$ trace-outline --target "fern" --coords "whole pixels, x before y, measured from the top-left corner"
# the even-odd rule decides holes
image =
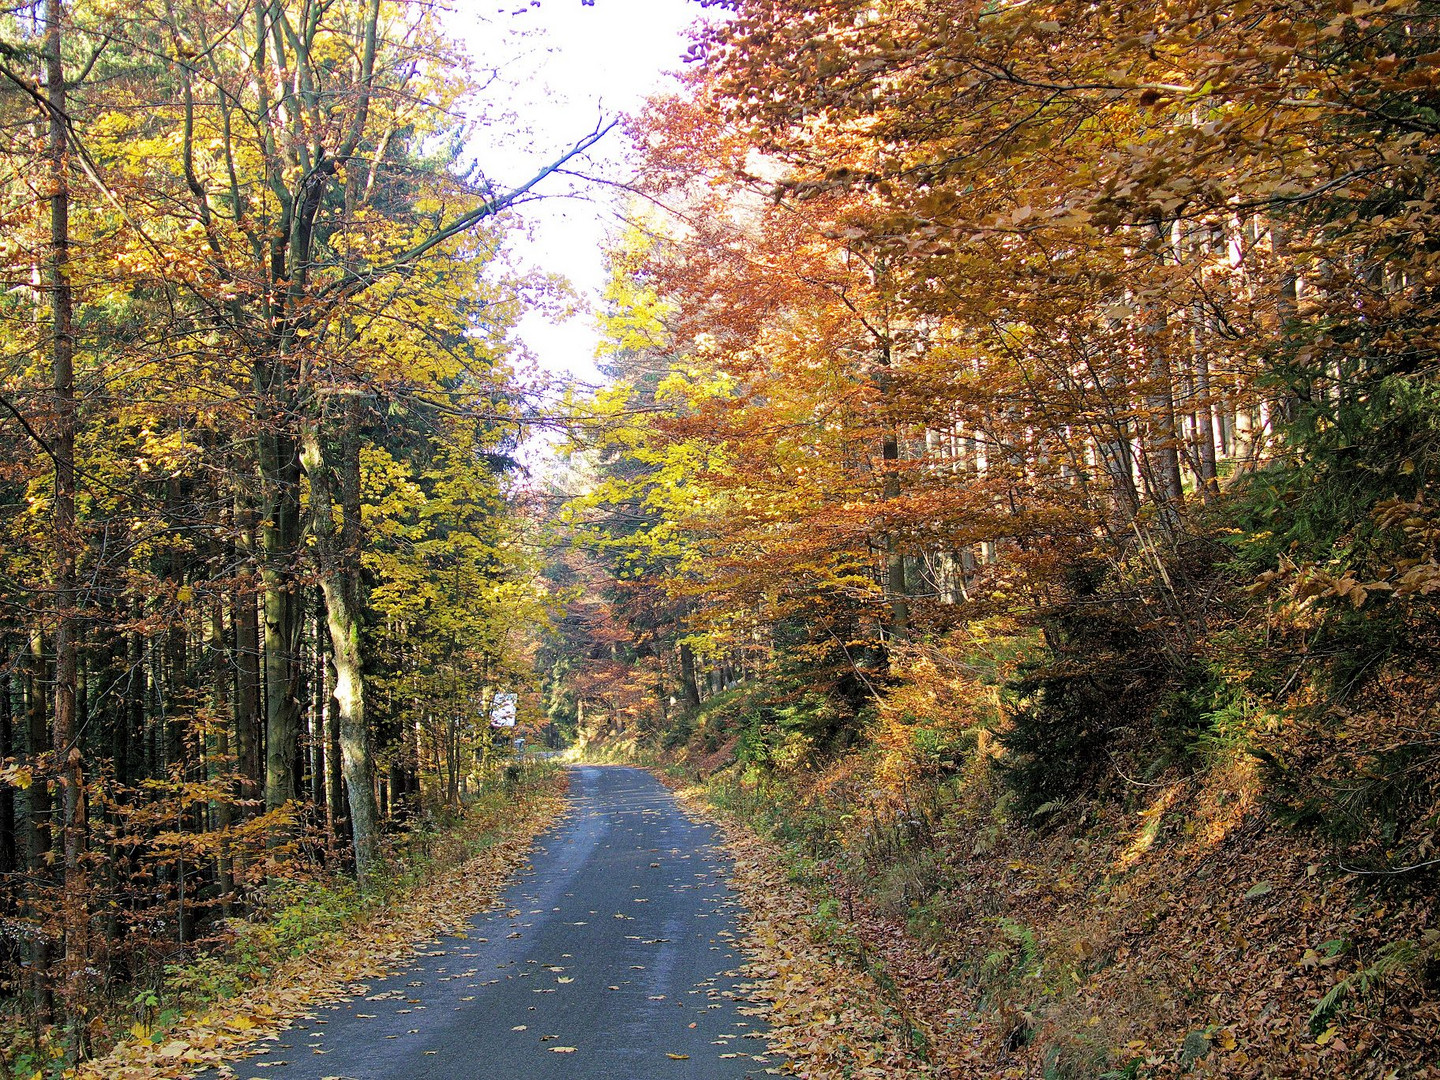
[[[1388,943],[1379,949],[1373,963],[1341,979],[1319,1000],[1308,1019],[1311,1036],[1319,1036],[1341,1012],[1348,1001],[1366,997],[1397,977],[1416,972],[1432,960],[1440,960],[1440,930],[1426,930],[1420,941],[1404,938]]]

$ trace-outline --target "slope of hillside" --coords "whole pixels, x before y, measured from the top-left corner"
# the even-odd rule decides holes
[[[752,826],[765,838],[791,883],[807,892],[812,917],[795,931],[848,936],[850,959],[899,997],[929,1058],[942,1074],[969,1077],[1305,1076],[1374,1077],[1440,1075],[1440,942],[1431,890],[1344,869],[1330,844],[1282,822],[1259,760],[1238,752],[1182,778],[1130,782],[1120,799],[1084,799],[1044,830],[1011,815],[997,765],[1004,752],[988,737],[966,767],[950,776],[910,784],[900,809],[887,793],[886,756],[872,747],[845,752],[821,767],[763,773],[736,756],[737,737],[706,743],[748,697],[741,691],[707,712],[692,743],[660,753],[672,775],[699,778],[704,797],[740,827]],[[646,756],[645,744],[613,738],[599,742],[613,754]]]

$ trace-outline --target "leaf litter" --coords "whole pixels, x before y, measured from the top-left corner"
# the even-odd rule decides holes
[[[271,973],[264,985],[223,1001],[186,1020],[159,1043],[139,1030],[104,1056],[81,1064],[67,1074],[75,1080],[185,1080],[203,1069],[215,1069],[221,1077],[233,1074],[224,1060],[269,1052],[269,1048],[253,1047],[257,1040],[272,1039],[314,1006],[366,993],[364,980],[386,976],[409,957],[427,955],[437,936],[463,930],[470,917],[492,905],[512,875],[529,861],[534,838],[555,823],[565,810],[567,780],[562,772],[546,790],[521,795],[515,804],[485,824],[495,832],[495,842],[443,877],[415,889],[348,928],[342,941],[290,962]],[[279,1060],[255,1064],[273,1068],[285,1063]]]
[[[770,1054],[786,1059],[783,1068],[767,1067],[766,1073],[794,1075],[809,1080],[839,1080],[941,1076],[916,1046],[917,1018],[886,995],[873,977],[844,958],[838,949],[803,932],[813,916],[813,902],[788,877],[773,846],[741,821],[712,808],[697,789],[681,789],[674,793],[688,814],[717,826],[732,863],[730,884],[741,900],[739,944],[748,959],[741,972],[749,981],[751,1006],[739,1011],[768,1025],[768,1031],[747,1031],[742,1038],[766,1040]],[[745,1055],[763,1063],[768,1059],[763,1055]]]

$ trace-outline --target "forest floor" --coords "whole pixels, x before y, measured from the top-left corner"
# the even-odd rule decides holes
[[[1252,771],[1238,767],[1156,789],[1153,798],[1133,808],[1111,807],[1082,827],[1045,834],[996,827],[988,815],[954,806],[944,835],[863,864],[808,854],[796,825],[807,811],[796,793],[771,789],[748,805],[729,788],[671,776],[683,799],[724,825],[736,863],[735,886],[749,909],[753,974],[764,977],[759,993],[771,1000],[775,1047],[792,1059],[794,1073],[811,1079],[927,1075],[968,1080],[1133,1080],[1138,1077],[1373,1077],[1382,1080],[1440,1077],[1440,1002],[1424,964],[1388,964],[1385,958],[1433,948],[1434,898],[1377,896],[1325,865],[1324,853],[1272,821],[1256,800]]]
[[[499,790],[472,806],[460,823],[435,838],[420,870],[431,875],[418,881],[415,866],[398,868],[402,880],[349,916],[335,931],[313,934],[299,954],[273,968],[259,967],[251,987],[200,1005],[164,1025],[140,1022],[104,1056],[83,1063],[73,1074],[79,1080],[170,1080],[202,1074],[220,1077],[235,1075],[229,1059],[265,1051],[297,1018],[349,992],[363,980],[381,977],[425,949],[425,942],[464,923],[475,912],[492,904],[502,886],[526,862],[535,837],[553,824],[566,807],[567,777],[561,770],[546,770],[544,776],[502,794]],[[239,959],[224,952],[198,962],[196,973],[212,972]],[[459,862],[447,858],[446,846],[465,857]]]

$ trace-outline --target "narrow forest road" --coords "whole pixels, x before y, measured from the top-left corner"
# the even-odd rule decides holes
[[[502,1077],[727,1080],[764,1075],[779,1062],[765,1059],[764,1021],[741,1014],[734,898],[726,883],[727,866],[712,828],[686,819],[667,790],[646,772],[635,768],[585,766],[571,771],[570,813],[558,827],[538,839],[531,864],[502,895],[502,906],[471,919],[466,936],[437,939],[400,973],[371,983],[351,1000],[318,1009],[266,1045],[268,1052],[233,1065],[244,1080],[488,1080]]]

